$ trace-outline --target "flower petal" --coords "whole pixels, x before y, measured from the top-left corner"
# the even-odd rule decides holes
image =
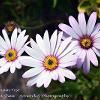
[[[20,56],[22,55],[25,50],[25,45],[18,51],[17,55]]]
[[[100,42],[100,36],[99,38],[95,38],[94,40],[94,44],[97,43],[99,44]]]
[[[95,48],[100,49],[100,43],[95,43],[93,44]]]
[[[15,72],[16,67],[14,62],[13,62],[10,67],[10,72],[13,73]]]
[[[44,75],[47,73],[46,72],[46,70],[44,70],[44,71],[40,73],[38,77],[36,86],[39,87],[41,87],[44,83],[45,77],[48,77]]]
[[[19,47],[22,47],[20,45],[23,45],[23,43],[24,41],[26,42],[24,38],[27,38],[28,36],[27,37],[24,37],[25,33],[26,33],[26,30],[24,30],[19,34],[18,38],[17,37],[16,48],[18,48],[21,49]],[[24,39],[24,41],[22,41]],[[22,42],[22,43],[21,42]]]
[[[68,54],[68,55],[63,56],[65,57],[60,58],[59,63],[66,63],[72,61],[77,61],[77,56],[76,55],[72,55]]]
[[[37,80],[37,85],[35,86],[40,87],[44,84],[44,86],[46,89],[49,85],[51,81],[51,78],[49,72],[44,70],[39,76]]]
[[[44,42],[44,46],[45,44],[47,54],[50,54],[50,48],[49,35],[47,29],[44,34],[43,40]]]
[[[21,32],[18,37],[17,40],[18,42],[23,40],[24,36],[25,36],[26,30],[25,30],[21,31]]]
[[[94,30],[92,34],[91,32],[91,36],[94,37],[95,40],[95,36],[96,38],[98,34],[97,33],[99,32],[100,28],[100,23],[98,23],[94,28]]]
[[[73,48],[76,48],[74,47],[78,45],[78,41],[72,41],[68,47],[64,50],[64,52],[59,55],[59,59],[60,58],[64,56],[69,52],[73,50]]]
[[[77,66],[79,69],[82,65],[85,59],[86,53],[86,51],[84,50],[82,50],[78,58],[77,62]]]
[[[30,42],[30,44],[33,50],[39,53],[41,53],[40,56],[41,54],[44,55],[42,51],[41,51],[39,47],[33,39],[31,37]]]
[[[46,48],[44,44],[44,42],[42,38],[38,33],[36,36],[36,41],[39,47],[46,56],[47,52],[46,54]]]
[[[6,60],[5,58],[1,58],[0,61],[0,66],[1,66],[5,65],[7,61]]]
[[[4,55],[6,52],[6,50],[4,48],[0,47],[0,55]]]
[[[75,74],[71,71],[68,69],[61,69],[61,70],[65,77],[70,79],[75,80],[76,78]]]
[[[100,50],[99,50],[94,47],[92,47],[93,51],[97,54],[96,55],[100,57]]]
[[[58,69],[56,69],[52,71],[51,70],[50,75],[53,80],[57,80],[58,78]]]
[[[22,40],[18,39],[17,38],[16,48],[18,52],[22,47],[23,47],[29,36],[27,34],[25,37],[24,36]],[[20,41],[19,42],[19,40],[20,40]]]
[[[33,57],[34,58],[38,60],[41,60],[42,61],[45,56],[44,55],[39,48],[33,48],[33,49],[27,46],[25,48],[26,53]]]
[[[27,86],[30,87],[35,84],[36,84],[38,78],[36,77],[38,76],[36,76],[32,78],[27,82]]]
[[[8,47],[8,48],[12,48],[11,47],[10,41],[5,29],[3,29],[2,32],[5,40]]]
[[[44,85],[44,86],[46,89],[49,85],[51,81],[51,79],[49,71],[48,70],[45,74]]]
[[[38,67],[40,68],[32,68],[25,72],[22,76],[24,78],[29,78],[34,76],[42,72],[44,69],[43,67]]]
[[[0,68],[0,74],[1,74],[8,71],[12,63],[6,63],[5,65]]]
[[[55,30],[51,37],[50,43],[51,45],[51,54],[53,54],[54,53],[57,41],[57,30]]]
[[[57,43],[55,50],[54,55],[56,54],[61,43],[62,35],[63,37],[63,32],[59,32],[58,36]]]
[[[86,22],[84,13],[79,13],[78,18],[79,25],[83,34],[85,35],[86,33]]]
[[[22,66],[18,60],[15,61],[16,66],[15,64],[16,68],[21,69],[22,67]]]
[[[15,29],[14,30],[11,37],[11,44],[12,48],[15,48],[16,43],[17,39],[17,28]]]
[[[74,66],[76,63],[76,61],[73,61],[65,63],[61,63],[58,65],[62,68]]]
[[[87,34],[91,34],[94,28],[96,21],[97,17],[96,12],[94,12],[90,15],[87,25]]]
[[[90,49],[87,51],[87,56],[89,60],[90,58],[90,61],[94,64],[92,65],[98,66],[98,61],[96,55],[93,51],[94,50]]]
[[[4,50],[8,50],[8,46],[2,37],[0,35],[0,47],[4,49]]]
[[[83,64],[83,69],[84,73],[86,73],[87,74],[90,70],[90,59],[86,56],[85,60]]]
[[[36,67],[40,68],[42,65],[42,63],[41,62],[37,60],[32,58],[33,57],[26,56],[22,56],[18,58],[20,63],[23,65],[31,67]]]
[[[94,39],[96,39],[100,38],[100,31],[98,32],[97,33],[94,37]]]
[[[62,84],[63,83],[65,82],[65,78],[63,72],[64,71],[58,70],[59,75],[58,73],[59,77],[58,81],[59,80]]]
[[[61,23],[60,25],[59,23],[59,28],[67,34],[72,37],[78,39],[79,37],[74,31],[71,27],[65,24]]]
[[[78,36],[82,36],[82,32],[81,31],[78,23],[74,17],[72,16],[69,17],[69,22],[73,29],[77,34]]]
[[[72,39],[72,37],[68,37],[70,38],[67,38],[63,41],[62,42],[60,46],[56,55],[60,55],[65,49],[71,41]]]

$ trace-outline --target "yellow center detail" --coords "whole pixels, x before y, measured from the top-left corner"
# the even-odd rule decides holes
[[[83,48],[88,49],[92,46],[92,42],[91,38],[87,37],[83,38],[82,38],[80,42],[80,44]]]
[[[58,66],[58,59],[54,56],[47,56],[44,60],[43,66],[48,70],[53,70],[57,68]]]
[[[17,58],[17,51],[13,49],[11,49],[7,51],[5,55],[5,57],[8,62],[13,61]]]

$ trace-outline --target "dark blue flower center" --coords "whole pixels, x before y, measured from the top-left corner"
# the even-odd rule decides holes
[[[49,65],[52,65],[53,63],[53,61],[49,59],[48,62]]]
[[[11,57],[14,55],[12,53],[8,53],[8,56]]]

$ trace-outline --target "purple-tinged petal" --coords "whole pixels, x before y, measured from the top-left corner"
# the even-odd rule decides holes
[[[59,24],[59,28],[63,31],[65,32],[63,33],[65,33],[72,37],[76,39],[79,39],[79,37],[74,31],[71,27],[65,24],[61,24],[63,23]]]
[[[75,32],[80,36],[82,36],[83,35],[81,30],[80,29],[78,22],[77,23],[76,19],[72,16],[69,17],[69,22]]]
[[[79,25],[83,34],[85,35],[86,33],[86,22],[84,13],[79,13],[78,18]]]
[[[87,34],[91,34],[94,28],[96,21],[97,17],[96,12],[94,12],[90,15],[87,25]]]
[[[87,52],[87,56],[89,60],[90,58],[90,62],[91,61],[93,65],[98,66],[98,61],[96,55],[92,49],[89,49]]]
[[[83,70],[86,75],[90,70],[90,60],[91,59],[87,58],[87,55],[83,64]]]

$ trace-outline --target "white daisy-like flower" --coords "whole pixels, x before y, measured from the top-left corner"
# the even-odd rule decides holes
[[[70,16],[69,18],[69,22],[71,26],[71,27],[67,25],[62,23],[60,25],[59,23],[59,28],[65,33],[70,36],[72,36],[74,40],[77,40],[78,44],[76,47],[77,49],[77,54],[79,59],[77,63],[77,65],[80,69],[81,66],[83,66],[83,69],[85,73],[88,73],[90,70],[90,61],[93,65],[98,66],[98,61],[96,55],[100,57],[100,23],[96,25],[95,25],[97,17],[96,12],[93,12],[90,16],[87,23],[86,22],[84,13],[79,13],[78,18],[78,23],[73,16]]]
[[[10,68],[10,72],[13,73],[14,73],[16,68],[21,69],[22,66],[20,62],[19,57],[20,59],[23,52],[24,52],[24,48],[26,44],[24,43],[27,41],[28,37],[28,35],[25,36],[25,35],[26,30],[23,30],[18,36],[18,32],[16,27],[13,32],[11,38],[11,42],[10,40],[5,29],[2,30],[3,35],[4,39],[0,36],[0,54],[3,56],[0,60],[0,74],[1,74],[8,71]]]
[[[51,37],[50,41],[49,38],[48,31],[45,31],[43,38],[38,34],[36,36],[36,41],[35,43],[33,39],[30,40],[31,47],[26,46],[25,50],[30,56],[31,57],[22,56],[24,57],[20,59],[21,63],[24,65],[32,67],[32,68],[25,72],[22,77],[25,78],[32,78],[27,82],[27,86],[31,86],[35,84],[36,84],[37,87],[41,87],[43,84],[45,88],[48,87],[52,79],[54,80],[58,80],[63,83],[65,82],[65,77],[69,78],[70,79],[75,80],[76,78],[73,72],[71,71],[67,68],[66,67],[72,66],[76,64],[77,57],[74,54],[75,51],[72,51],[72,50],[75,46],[77,44],[74,40],[71,44],[71,37],[68,38],[63,41],[61,41],[61,40],[63,33],[64,32],[59,32],[61,33],[57,34],[57,30],[56,30]]]

